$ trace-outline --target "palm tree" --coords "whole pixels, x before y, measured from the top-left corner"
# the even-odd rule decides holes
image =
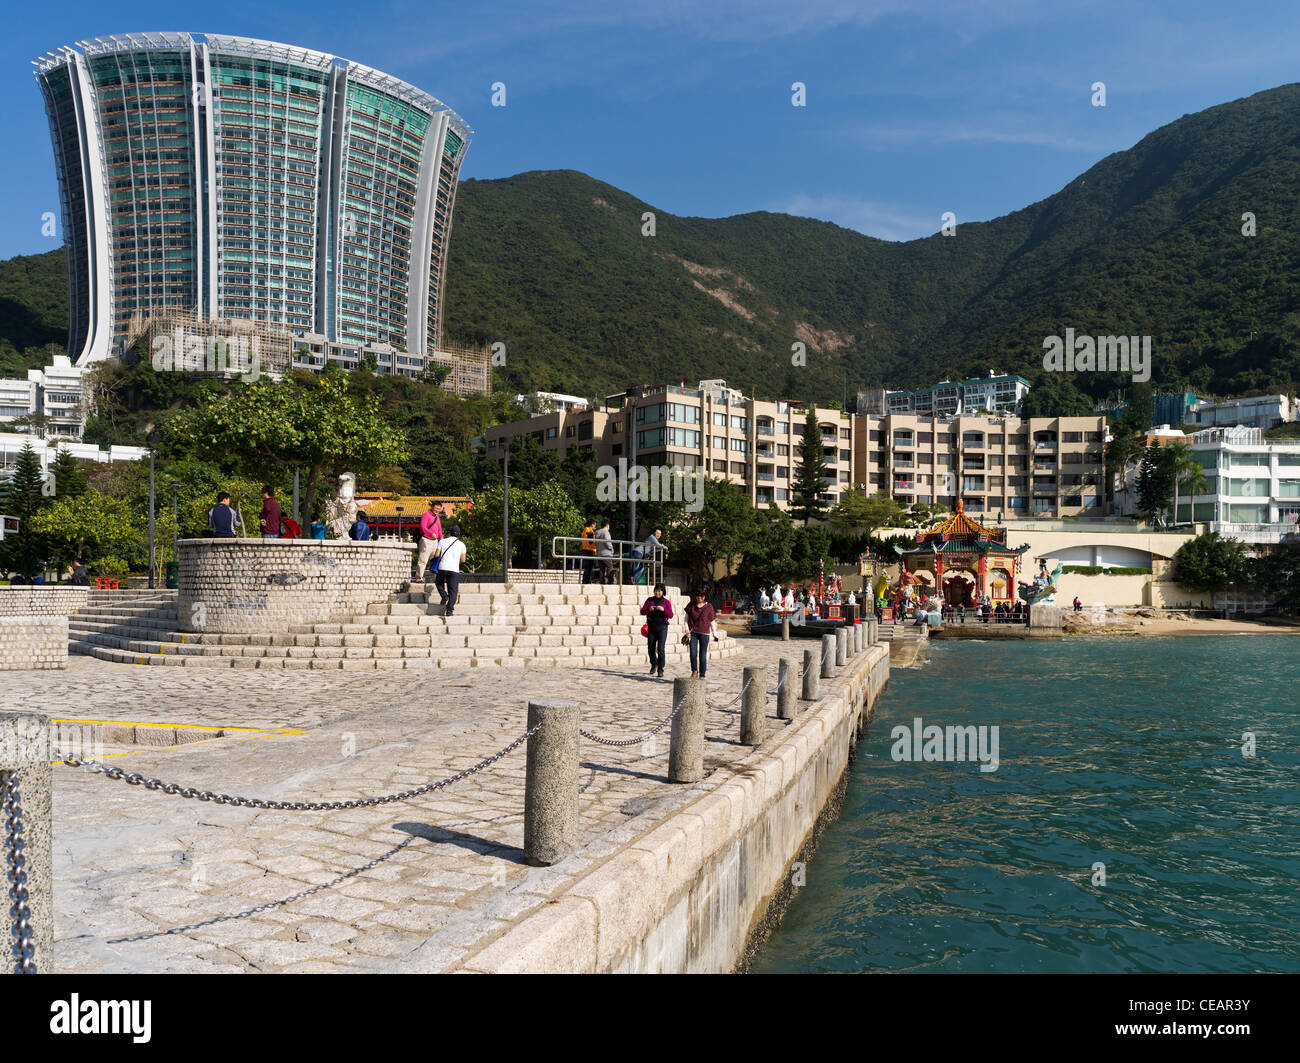
[[[1177,441],[1169,444],[1168,449],[1173,456],[1175,473],[1174,482],[1174,504],[1173,508],[1174,526],[1178,524],[1178,509],[1179,487],[1187,488],[1189,495],[1189,518],[1194,517],[1194,499],[1197,495],[1209,493],[1210,484],[1203,467],[1196,459],[1190,446],[1186,442]]]

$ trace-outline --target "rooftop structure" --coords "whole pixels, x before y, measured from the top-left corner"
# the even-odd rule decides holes
[[[943,416],[970,415],[985,411],[1018,414],[1023,399],[1030,389],[1028,381],[1017,375],[1003,375],[990,371],[987,377],[967,379],[959,382],[944,381],[925,389],[886,392],[884,413],[921,413]],[[879,403],[867,397],[867,405],[871,407]],[[863,413],[876,412],[873,408],[858,410]]]

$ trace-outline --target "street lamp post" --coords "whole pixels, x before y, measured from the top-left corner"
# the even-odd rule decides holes
[[[149,453],[149,500],[148,523],[148,589],[155,589],[155,486],[154,451],[151,446]]]
[[[397,515],[397,530],[399,543],[403,541],[402,519],[402,515],[404,508],[402,505],[396,505],[395,507]]]
[[[510,442],[507,441],[504,458],[503,475],[503,579],[508,579],[510,552],[509,521],[509,466]]]
[[[173,502],[173,561],[178,561],[178,531],[179,527],[178,518],[178,493],[180,485],[178,481],[172,481],[170,485],[172,490]]]

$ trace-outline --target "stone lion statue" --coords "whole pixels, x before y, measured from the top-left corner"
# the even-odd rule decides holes
[[[326,523],[336,538],[346,538],[351,526],[355,522],[359,507],[356,501],[356,476],[349,472],[341,473],[338,493],[326,504]]]

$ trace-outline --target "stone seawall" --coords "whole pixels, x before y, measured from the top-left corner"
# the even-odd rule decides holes
[[[409,581],[416,547],[410,544],[332,540],[195,539],[179,542],[178,623],[181,631],[221,634],[284,634],[290,625],[338,622],[366,612],[371,604],[384,601]]]
[[[805,857],[825,811],[842,797],[842,781],[859,737],[889,676],[889,646],[877,643],[852,660],[839,677],[822,681],[822,698],[804,708],[790,725],[779,725],[737,771],[720,770],[688,790],[681,805],[643,835],[628,842],[544,906],[447,969],[472,972],[727,972],[743,967],[749,945],[766,933],[769,909],[779,912],[788,898],[792,864]]]

